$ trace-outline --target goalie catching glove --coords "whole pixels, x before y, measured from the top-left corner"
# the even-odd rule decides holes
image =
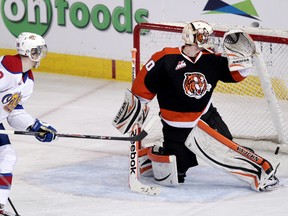
[[[230,71],[234,71],[252,68],[253,65],[252,60],[253,55],[256,53],[256,48],[254,42],[250,36],[248,34],[241,30],[230,30],[224,34],[222,42],[222,46],[224,54],[227,58],[228,60],[228,64]]]
[[[56,139],[57,138],[56,134],[57,132],[52,126],[45,122],[39,121],[41,120],[36,119],[35,123],[29,127],[28,128],[27,130],[30,131],[36,132],[40,132],[35,135],[36,139],[42,142],[50,142]]]
[[[145,104],[140,102],[140,101],[131,91],[127,89],[125,93],[125,96],[124,101],[118,113],[114,119],[112,123],[112,125],[116,128],[122,133],[124,134],[128,132],[131,132],[132,128],[132,126],[136,123],[141,127],[146,119],[147,116],[149,111],[149,107]]]

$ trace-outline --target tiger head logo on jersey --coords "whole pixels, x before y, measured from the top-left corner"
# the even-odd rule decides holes
[[[196,72],[189,72],[184,74],[183,88],[185,92],[185,94],[189,96],[189,97],[193,97],[197,99],[199,99],[205,95],[208,90],[209,92],[211,88],[211,84],[208,84],[206,79],[204,75],[202,73]]]

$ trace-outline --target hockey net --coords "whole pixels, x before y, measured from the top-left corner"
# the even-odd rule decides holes
[[[251,35],[256,44],[258,55],[254,59],[254,66],[252,74],[242,82],[230,84],[219,82],[212,97],[213,104],[216,106],[223,119],[227,124],[234,138],[267,141],[277,144],[288,144],[288,44],[288,32],[283,31],[241,26],[228,26],[212,24],[214,31],[213,41],[214,47],[217,52],[221,52],[220,42],[225,31],[232,29],[242,29]],[[152,54],[163,49],[165,47],[178,47],[183,45],[181,32],[185,23],[161,24],[143,23],[137,25],[134,30],[134,46],[137,50],[135,68],[136,76],[145,62],[148,61]],[[160,141],[162,137],[160,121],[158,126],[157,124],[142,143],[154,143]],[[156,98],[150,104],[150,118],[158,114],[159,111]]]

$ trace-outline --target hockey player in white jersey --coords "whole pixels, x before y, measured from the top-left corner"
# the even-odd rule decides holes
[[[12,127],[18,130],[24,130],[38,132],[44,132],[34,136],[41,142],[52,142],[56,137],[56,131],[52,126],[33,117],[25,111],[23,104],[31,95],[33,91],[34,81],[32,70],[30,69],[39,67],[41,59],[45,57],[47,52],[47,47],[44,39],[40,36],[36,34],[27,32],[22,32],[16,40],[17,55],[6,55],[0,57],[0,130],[5,130],[3,123],[6,121]],[[11,144],[8,136],[4,134],[0,134],[0,216],[14,215],[4,210],[4,208],[7,202],[12,182],[12,175],[16,160],[16,156]]]

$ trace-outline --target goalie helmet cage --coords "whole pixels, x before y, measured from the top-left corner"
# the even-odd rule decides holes
[[[245,31],[252,37],[255,42],[258,54],[254,58],[254,65],[252,74],[240,83],[234,83],[230,84],[226,83],[218,82],[217,86],[212,97],[213,103],[217,108],[224,121],[226,122],[234,138],[254,140],[264,140],[278,144],[288,144],[288,44],[288,32],[283,31],[241,26],[228,26],[210,23],[215,31],[212,39],[214,46],[215,52],[221,52],[221,48],[220,44],[225,31],[232,29],[241,29]],[[184,44],[181,36],[182,30],[186,23],[160,23],[140,23],[134,27],[133,39],[134,46],[137,50],[135,65],[135,70],[136,76],[145,62],[148,61],[152,54],[163,49],[165,47],[178,47]],[[146,139],[141,143],[154,143],[161,140],[161,125],[158,125],[151,131]],[[159,110],[157,103],[155,98],[150,104],[150,112],[149,116],[157,115]]]

